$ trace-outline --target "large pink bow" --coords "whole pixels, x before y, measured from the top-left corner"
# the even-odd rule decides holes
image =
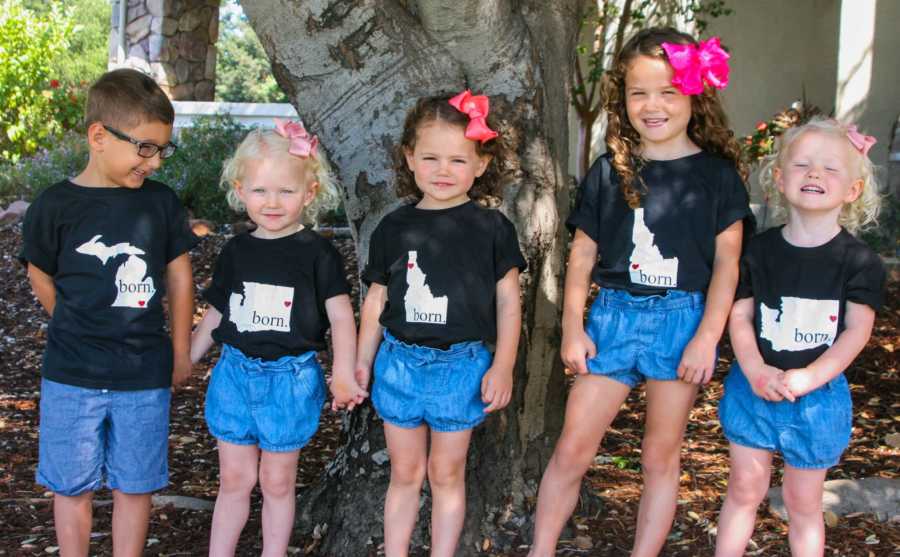
[[[275,118],[275,129],[278,134],[290,140],[289,153],[298,156],[306,158],[311,156],[315,157],[317,153],[318,137],[308,133],[301,122],[287,121]]]
[[[847,135],[849,140],[854,146],[863,156],[867,156],[869,150],[877,141],[875,137],[863,134],[859,132],[856,125],[849,125],[847,128]]]
[[[451,98],[449,102],[452,106],[469,117],[470,121],[465,131],[465,137],[469,139],[479,141],[483,144],[488,141],[497,137],[498,133],[488,127],[486,122],[486,118],[489,112],[489,102],[488,97],[483,95],[473,96],[468,89],[463,92]]]
[[[673,85],[686,95],[692,95],[701,94],[704,89],[704,83],[718,89],[723,89],[727,86],[729,79],[729,71],[728,60],[731,56],[721,48],[719,37],[713,37],[705,41],[700,41],[699,48],[692,44],[679,44],[664,42],[661,46],[665,50],[670,64],[674,70]]]

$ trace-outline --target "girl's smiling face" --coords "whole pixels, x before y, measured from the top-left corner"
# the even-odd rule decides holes
[[[854,148],[847,138],[831,134],[814,131],[806,131],[792,142],[785,157],[780,166],[774,170],[775,184],[794,210],[821,212],[835,211],[837,215],[844,204],[854,202],[862,190],[862,181],[857,174],[852,171],[855,154],[850,150]]]
[[[683,94],[672,85],[673,69],[664,59],[640,55],[630,61],[625,77],[625,94],[626,110],[630,123],[641,137],[641,155],[650,158],[670,158],[686,154],[679,152],[694,147],[687,135],[687,129],[692,114],[691,97]]]
[[[249,217],[258,226],[253,235],[260,238],[273,239],[290,235],[298,231],[300,227],[303,211],[314,199],[319,185],[310,177],[304,160],[295,156],[285,155],[276,157],[267,156],[260,159],[251,159],[245,163],[241,179],[236,181],[235,188],[238,197],[245,206]]]
[[[423,209],[440,209],[453,207],[469,201],[468,192],[474,184],[474,180],[483,174],[490,160],[490,156],[479,156],[476,150],[475,141],[466,138],[462,127],[451,125],[439,120],[434,120],[418,127],[414,149],[405,151],[406,162],[414,177],[417,186],[423,193],[422,199],[417,206]]]

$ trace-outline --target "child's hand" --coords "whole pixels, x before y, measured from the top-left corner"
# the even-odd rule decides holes
[[[346,408],[348,411],[352,411],[355,407],[361,404],[369,394],[366,389],[368,382],[370,373],[369,366],[357,365],[352,375],[348,372],[334,372],[330,388],[333,398],[331,409],[335,411]]]
[[[583,328],[581,328],[568,334],[564,330],[560,354],[564,365],[572,372],[582,375],[588,374],[588,370],[586,366],[586,361],[596,356],[597,350],[595,344],[585,332]]]
[[[481,386],[482,400],[488,406],[483,410],[486,414],[503,408],[507,406],[511,399],[513,380],[512,368],[506,369],[492,366],[484,375]]]
[[[795,399],[807,394],[819,386],[815,384],[815,378],[810,370],[806,368],[799,368],[786,371],[781,378],[781,382],[784,387],[792,396],[788,397],[792,402]]]
[[[677,368],[677,373],[680,380],[687,383],[700,384],[706,384],[710,381],[715,368],[716,348],[717,340],[705,335],[696,334],[684,349],[680,362]]]
[[[794,401],[794,396],[784,383],[785,372],[772,366],[762,364],[751,372],[746,373],[747,378],[755,395],[767,401],[777,402],[786,398],[792,402]]]
[[[193,367],[189,353],[179,354],[176,353],[173,361],[172,384],[173,387],[177,387],[185,383],[191,375]]]

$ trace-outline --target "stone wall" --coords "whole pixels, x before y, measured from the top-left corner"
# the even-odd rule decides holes
[[[117,0],[113,2],[110,42],[109,68],[132,67],[150,74],[173,100],[213,101],[215,88],[216,42],[218,35],[219,0]],[[125,47],[123,52],[119,36],[119,2],[127,2],[127,10],[125,18]]]

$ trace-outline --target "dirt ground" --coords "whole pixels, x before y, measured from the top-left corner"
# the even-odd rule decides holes
[[[20,248],[20,227],[13,225],[0,229],[0,281],[4,285],[0,299],[0,556],[36,556],[56,553],[50,494],[34,482],[37,453],[39,372],[47,319],[30,292],[24,271],[14,258]],[[887,293],[888,304],[879,314],[871,341],[848,373],[854,402],[854,430],[851,445],[839,466],[829,471],[829,479],[872,477],[900,478],[900,451],[887,446],[885,436],[900,431],[900,374],[897,355],[900,347],[900,288],[895,282]],[[604,506],[598,516],[577,516],[573,538],[561,542],[558,556],[626,556],[634,533],[634,524],[641,487],[639,469],[643,397],[640,391],[633,393],[613,425],[588,476],[591,487],[601,496]],[[717,380],[703,390],[692,414],[685,444],[681,494],[676,521],[663,555],[671,556],[712,556],[715,539],[715,524],[727,483],[727,447],[716,416],[716,405],[722,393],[720,380],[731,356],[730,347],[723,347]],[[161,494],[187,496],[214,501],[217,488],[217,453],[204,424],[203,405],[207,373],[218,354],[214,352],[199,367],[189,384],[175,393],[172,400],[170,465],[171,485]],[[206,555],[211,511],[178,509],[170,506],[153,508],[146,555]],[[878,522],[872,514],[842,517],[834,527],[828,527],[826,556],[900,556],[900,523]],[[326,410],[319,433],[301,453],[298,488],[314,482],[339,444],[340,417]],[[788,556],[786,522],[762,508],[749,555]],[[111,555],[109,492],[98,492],[92,536],[92,555]],[[202,286],[209,278],[214,258],[224,239],[220,236],[211,236],[192,253],[197,281]],[[242,537],[238,555],[258,555],[261,548],[258,494]],[[315,539],[293,539],[291,554],[313,554]],[[356,277],[350,241],[336,242],[346,259],[348,275]],[[780,460],[772,484],[780,483]],[[525,555],[526,540],[522,540],[517,556]]]

